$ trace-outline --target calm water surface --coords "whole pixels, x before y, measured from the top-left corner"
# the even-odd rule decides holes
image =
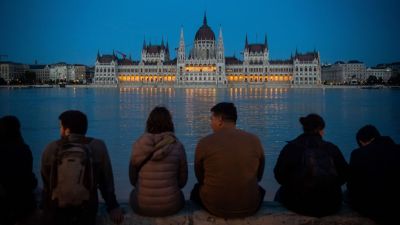
[[[354,135],[360,127],[369,123],[376,125],[382,134],[391,136],[396,142],[400,142],[400,90],[383,89],[379,90],[351,89],[305,89],[271,88],[184,89],[162,88],[102,88],[98,89],[90,88],[9,89],[1,88],[0,93],[0,117],[10,113],[21,119],[23,136],[31,148],[34,158],[34,171],[39,177],[40,157],[46,144],[59,137],[59,114],[68,109],[78,109],[87,114],[89,121],[88,135],[103,139],[108,147],[114,172],[118,200],[126,201],[131,190],[128,175],[128,166],[132,143],[143,133],[148,114],[155,105],[163,105],[169,108],[173,115],[177,135],[186,148],[189,166],[189,181],[184,190],[187,198],[195,181],[193,169],[194,149],[199,139],[211,132],[209,125],[209,109],[215,104],[221,101],[230,101],[235,103],[238,109],[238,127],[253,133],[259,136],[265,149],[266,163],[265,172],[261,184],[267,191],[265,200],[272,200],[278,185],[273,177],[273,168],[280,151],[287,141],[296,137],[302,130],[297,118],[312,112],[322,115],[326,121],[325,139],[338,145],[348,161],[351,152],[356,146]]]

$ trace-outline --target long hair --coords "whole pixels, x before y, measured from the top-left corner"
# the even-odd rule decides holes
[[[154,134],[156,134],[164,132],[174,132],[174,125],[172,121],[172,117],[169,111],[166,107],[158,106],[157,105],[150,113],[146,123],[146,132]]]

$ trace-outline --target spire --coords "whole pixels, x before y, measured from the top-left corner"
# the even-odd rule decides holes
[[[164,48],[165,47],[164,44],[163,36],[162,35],[161,47]]]
[[[132,61],[131,54],[129,54],[129,60]]]
[[[147,48],[146,47],[146,42],[144,37],[143,44],[143,49]]]
[[[204,12],[203,25],[207,25],[206,11]]]
[[[268,43],[267,38],[267,34],[265,34],[265,43],[264,44],[266,49],[268,49]]]
[[[100,53],[98,48],[97,59],[100,58]]]
[[[184,43],[184,37],[183,26],[181,26],[180,38],[180,42]]]
[[[169,49],[169,44],[167,39],[166,48],[168,51]]]
[[[246,32],[245,45],[245,49],[249,48],[248,47],[248,39],[247,34]]]

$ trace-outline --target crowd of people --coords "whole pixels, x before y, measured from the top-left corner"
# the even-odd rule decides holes
[[[34,194],[38,181],[32,170],[33,157],[30,149],[23,139],[19,120],[14,116],[0,117],[0,224],[33,224],[33,216],[40,207],[41,216],[36,218],[40,224],[65,225],[95,225],[98,206],[98,189],[104,201],[111,219],[114,223],[119,224],[124,220],[124,213],[116,200],[112,168],[106,144],[102,140],[86,136],[88,121],[84,113],[74,110],[67,110],[59,116],[61,138],[50,143],[45,147],[41,159],[41,176],[43,183],[42,197],[38,203]],[[273,171],[276,179],[280,186],[274,199],[288,209],[303,215],[321,217],[333,214],[339,211],[343,204],[348,204],[356,211],[382,224],[394,224],[400,198],[400,147],[390,137],[384,136],[372,125],[366,125],[357,132],[356,138],[359,148],[352,151],[348,164],[339,148],[334,144],[324,139],[325,122],[322,117],[316,114],[310,114],[299,119],[304,132],[285,145],[281,151]],[[250,216],[257,212],[263,202],[265,191],[259,184],[263,176],[265,161],[265,154],[262,144],[257,136],[236,127],[237,111],[234,103],[220,102],[210,109],[210,126],[213,132],[199,140],[195,149],[194,170],[197,181],[190,194],[190,200],[215,216],[226,218],[237,218]],[[145,132],[133,143],[129,166],[129,178],[133,188],[130,197],[130,205],[134,212],[144,216],[159,217],[172,215],[180,211],[185,205],[185,199],[181,189],[187,184],[188,170],[185,148],[176,135],[171,114],[166,107],[157,106],[150,113],[146,122]],[[343,191],[344,183],[348,187]]]

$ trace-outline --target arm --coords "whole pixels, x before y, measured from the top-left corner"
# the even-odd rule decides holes
[[[43,185],[42,204],[44,208],[48,208],[50,205],[50,199],[51,201],[50,192],[51,172],[53,157],[52,155],[55,154],[55,151],[57,147],[55,143],[53,142],[46,146],[42,154],[41,161],[41,169],[40,171],[43,183]]]
[[[114,182],[111,164],[106,145],[103,141],[98,140],[93,143],[92,150],[96,149],[96,152],[93,151],[93,154],[98,154],[99,161],[98,164],[99,164],[97,168],[98,172],[95,174],[98,174],[97,183],[100,190],[102,196],[105,201],[107,208],[109,212],[119,207],[119,205],[116,199],[114,187]]]
[[[186,185],[188,177],[188,171],[186,155],[184,146],[179,142],[180,149],[179,154],[180,159],[179,160],[179,168],[178,181],[178,185],[181,189],[182,188]]]
[[[289,154],[290,144],[287,144],[281,151],[277,160],[274,170],[275,179],[276,179],[278,183],[282,185],[287,183],[289,167],[291,167],[290,163],[288,161]]]
[[[257,174],[258,181],[262,181],[261,180],[263,176],[265,164],[265,157],[263,148],[261,144],[261,143],[258,138],[257,138],[260,157],[259,162],[259,166]]]
[[[203,153],[204,149],[202,147],[201,139],[200,141],[197,145],[195,151],[195,160],[194,164],[195,174],[199,184],[201,185],[203,183],[204,175],[203,156],[204,158]]]

